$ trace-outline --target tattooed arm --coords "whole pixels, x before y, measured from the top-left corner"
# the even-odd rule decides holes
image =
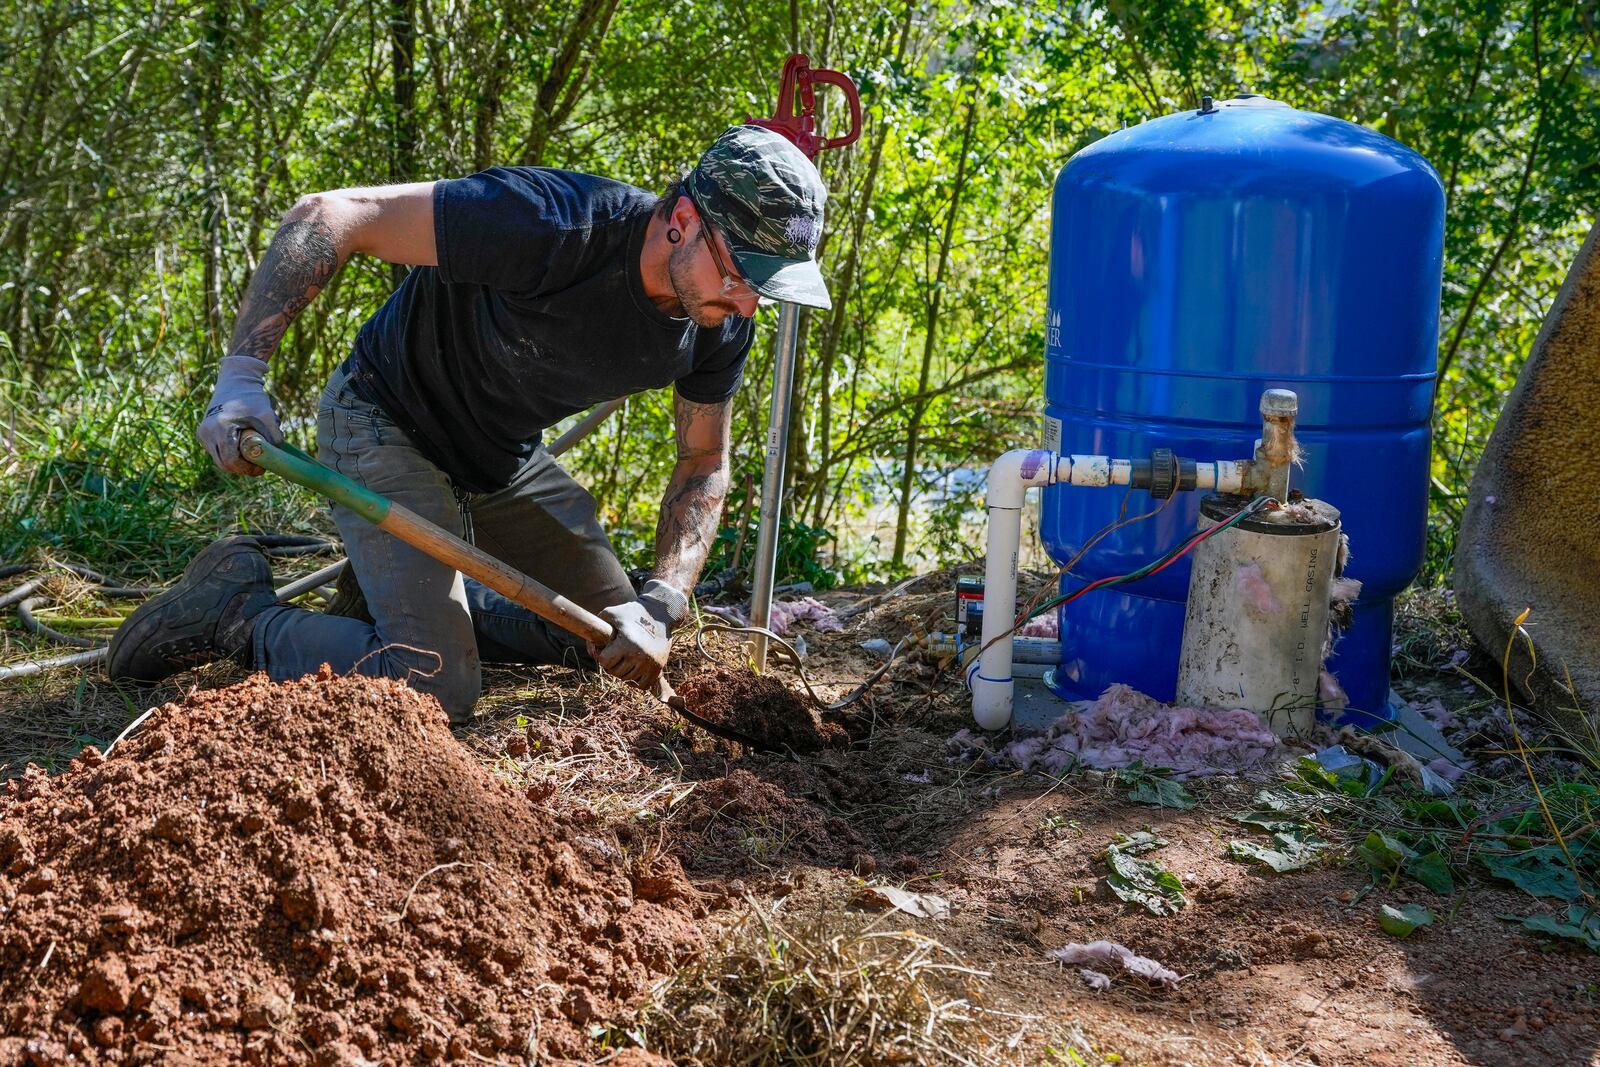
[[[254,429],[275,442],[282,437],[264,387],[266,366],[292,321],[326,285],[351,254],[361,251],[391,262],[425,265],[437,264],[433,222],[432,182],[378,188],[342,190],[303,197],[285,216],[246,289],[228,351],[220,364],[217,386],[197,434],[220,467],[232,473],[257,475],[262,470],[240,457],[238,439],[243,430]]]
[[[731,401],[702,405],[677,396],[675,402],[677,461],[664,498],[657,529],[655,577],[688,597],[699,577],[719,525],[728,485]]]
[[[597,662],[615,676],[648,687],[655,683],[669,656],[671,630],[687,616],[689,597],[715,536],[728,484],[731,401],[702,405],[677,396],[675,402],[677,461],[662,506],[657,532],[655,572],[636,601],[604,609],[600,616],[613,627],[613,638],[604,648],[593,649]]]
[[[302,197],[284,218],[248,287],[234,329],[228,354],[270,359],[291,321],[327,284],[339,267],[355,252],[364,252],[390,262],[423,265],[437,264],[433,218],[433,182],[385,187],[341,190]]]

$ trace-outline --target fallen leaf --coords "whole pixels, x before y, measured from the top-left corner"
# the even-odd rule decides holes
[[[1317,860],[1325,847],[1325,843],[1313,837],[1284,832],[1277,832],[1272,835],[1276,848],[1246,840],[1231,840],[1228,845],[1229,854],[1236,858],[1263,865],[1278,873],[1284,873],[1305,868]]]
[[[1182,882],[1176,875],[1154,861],[1138,858],[1136,854],[1163,846],[1166,842],[1146,830],[1127,837],[1119,836],[1119,840],[1108,847],[1102,855],[1111,871],[1107,876],[1107,884],[1114,894],[1126,902],[1138,904],[1157,916],[1173,914],[1186,905]]]
[[[948,918],[951,910],[949,901],[937,895],[913,892],[902,888],[885,886],[865,886],[860,895],[862,900],[871,904],[890,907],[920,918],[939,919]]]
[[[1589,909],[1581,905],[1571,905],[1567,912],[1567,922],[1562,922],[1554,915],[1542,914],[1523,917],[1502,913],[1501,918],[1517,922],[1529,931],[1576,942],[1586,947],[1593,952],[1600,953],[1600,910]]]
[[[1181,783],[1166,777],[1149,772],[1137,764],[1118,772],[1118,779],[1129,786],[1127,799],[1132,802],[1189,811],[1196,806],[1196,800]]]
[[[1418,858],[1406,868],[1406,874],[1435,893],[1446,897],[1454,892],[1454,883],[1447,860],[1440,851],[1432,851]]]
[[[1480,860],[1494,877],[1508,881],[1532,896],[1570,901],[1577,899],[1582,893],[1577,877],[1559,849],[1551,844],[1518,853],[1483,851],[1478,853]]]
[[[1377,917],[1380,927],[1387,933],[1397,938],[1404,939],[1421,927],[1431,925],[1434,918],[1433,913],[1424,906],[1416,904],[1406,904],[1397,909],[1389,905],[1380,906]]]

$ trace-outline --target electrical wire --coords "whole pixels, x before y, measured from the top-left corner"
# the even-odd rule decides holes
[[[736,625],[719,621],[701,620],[695,632],[696,648],[703,658],[718,666],[726,665],[705,647],[704,637],[707,633],[762,634],[784,654],[796,671],[809,697],[821,710],[829,712],[839,711],[858,701],[879,681],[885,676],[899,655],[912,640],[911,636],[904,637],[893,647],[884,663],[840,700],[829,702],[815,692],[814,684],[805,670],[798,650],[786,640],[768,628],[750,625]]]
[[[1010,627],[983,644],[973,654],[974,660],[999,641],[1011,639],[1012,635],[1030,620],[1049,610],[1063,606],[1096,589],[1133,582],[1156,574],[1206,540],[1275,502],[1270,497],[1259,496],[1224,522],[1192,534],[1162,556],[1131,573],[1098,579],[1071,593],[1053,599],[1034,607],[1025,607]],[[1165,502],[1160,507],[1130,520],[1121,520],[1098,531],[1085,545],[1092,545],[1121,526],[1150,517],[1165,507]],[[1081,558],[1085,550],[1081,550],[1062,569],[1063,574]]]
[[[1050,588],[1071,572],[1093,547],[1110,535],[1130,525],[1153,518],[1161,514],[1174,498],[1169,496],[1154,508],[1129,518],[1126,513],[1134,491],[1130,490],[1123,495],[1116,520],[1104,526],[1090,536],[1069,560],[1060,566],[1053,577],[1040,586],[1023,608],[1027,618],[1032,618],[1034,610]]]
[[[842,699],[830,703],[818,695],[802,664],[798,650],[767,627],[702,621],[697,628],[695,637],[696,647],[702,657],[719,666],[725,665],[704,646],[705,633],[723,632],[730,633],[763,634],[782,651],[795,669],[810,699],[824,711],[838,711],[861,699],[875,684],[883,678],[912,639],[910,635],[901,639],[891,650],[884,663]],[[1058,572],[1057,578],[1065,575],[1099,542],[1117,530],[1158,515],[1170,502],[1169,498],[1153,509],[1130,518],[1124,515],[1131,493],[1124,496],[1118,519],[1097,531]],[[1052,606],[1048,604],[1020,617],[1001,637],[1007,637],[1031,618]],[[1177,550],[1177,556],[1187,551],[1205,537],[1198,535]],[[1152,573],[1171,562],[1174,556],[1156,561]],[[1103,579],[1080,592],[1109,583]],[[1242,513],[1229,521],[1228,526],[1244,517]],[[1206,537],[1216,531],[1203,532]],[[1133,580],[1125,576],[1119,580]]]
[[[1271,503],[1271,497],[1261,496],[1226,520],[1191,535],[1161,557],[1132,572],[1121,575],[1103,577],[1090,582],[1079,589],[1046,602],[1018,620],[1009,632],[1013,632],[1032,618],[1051,609],[1064,606],[1094,590],[1128,583],[1150,577],[1165,569],[1203,542],[1261,510]]]

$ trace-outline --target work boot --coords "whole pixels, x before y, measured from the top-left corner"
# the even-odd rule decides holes
[[[336,578],[333,597],[328,601],[324,614],[352,618],[371,624],[375,621],[351,564],[347,561]]]
[[[248,650],[254,616],[277,602],[270,563],[254,538],[234,535],[211,544],[192,560],[176,585],[139,606],[118,629],[109,647],[108,672],[111,679],[150,683],[221,658],[243,659]]]

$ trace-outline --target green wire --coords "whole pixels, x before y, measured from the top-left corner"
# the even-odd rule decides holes
[[[1212,536],[1238,523],[1258,510],[1269,498],[1263,495],[1257,497],[1227,520],[1209,529],[1195,532],[1164,555],[1129,573],[1108,580],[1100,579],[1089,583],[1079,589],[1046,602],[1035,609],[1022,621],[1026,622],[1046,612],[1093,589],[1104,588],[1139,580],[1154,570],[1164,566],[1191,549],[1200,539]]]

